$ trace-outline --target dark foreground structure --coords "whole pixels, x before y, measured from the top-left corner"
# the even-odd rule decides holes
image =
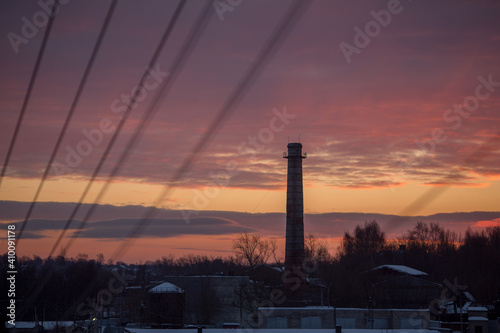
[[[305,298],[306,275],[302,266],[305,258],[304,245],[303,199],[302,160],[307,156],[302,154],[302,143],[289,143],[287,146],[288,152],[284,154],[284,158],[288,159],[287,178],[286,226],[285,270],[284,283],[285,281],[285,293],[287,297],[287,301],[286,305],[295,306],[304,305]]]

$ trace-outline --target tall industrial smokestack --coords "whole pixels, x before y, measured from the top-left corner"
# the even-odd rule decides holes
[[[287,287],[288,295],[292,300],[300,300],[304,294],[305,278],[304,272],[302,266],[305,258],[304,247],[303,201],[302,161],[302,159],[306,158],[306,154],[302,154],[302,143],[290,143],[287,145],[288,153],[284,153],[283,157],[288,159],[286,219],[286,237],[285,260],[285,278],[292,282],[301,281],[299,286],[296,283],[291,287],[289,282]]]

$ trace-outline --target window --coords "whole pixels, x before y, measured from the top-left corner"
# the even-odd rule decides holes
[[[301,318],[301,328],[316,329],[320,329],[321,327],[321,318],[319,317],[304,317],[306,318]]]
[[[402,317],[404,318],[400,318],[400,329],[422,329],[423,327],[423,325],[422,318],[418,318]]]
[[[287,328],[287,318],[276,317],[274,318],[267,318],[266,324],[266,328]]]
[[[373,318],[373,329],[389,329],[389,318]]]
[[[356,327],[356,318],[341,318],[337,317],[336,321],[336,325],[339,326],[340,326],[344,329],[355,329]]]

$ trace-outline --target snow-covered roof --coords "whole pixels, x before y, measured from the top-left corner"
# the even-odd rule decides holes
[[[455,312],[455,307],[456,305],[456,309],[457,313],[463,312],[461,313],[467,313],[469,308],[472,303],[470,302],[466,302],[462,307],[462,311],[460,311],[460,307],[453,302],[448,302],[450,303],[445,304],[445,310],[447,314],[454,314]]]
[[[282,310],[288,310],[292,311],[301,310],[313,310],[315,311],[320,310],[324,310],[333,311],[334,309],[334,307],[330,306],[307,306],[303,307],[260,307],[257,309],[267,311],[267,309]]]
[[[43,321],[43,326],[45,330],[54,330],[56,326],[56,325],[60,327],[70,327],[75,323],[72,321]],[[34,322],[16,321],[14,326],[8,323],[4,324],[6,328],[29,329],[33,329],[36,327],[36,323]],[[42,321],[38,321],[38,325],[42,325]]]
[[[327,286],[321,279],[317,278],[306,278],[306,282],[311,285],[318,287],[325,288],[327,288]]]
[[[268,312],[268,309],[281,310],[295,310],[299,309],[302,310],[327,310],[332,311],[335,309],[338,311],[351,311],[353,312],[366,311],[366,308],[335,308],[332,306],[308,306],[304,307],[261,307],[257,308]],[[381,311],[404,312],[425,312],[423,313],[429,312],[429,309],[375,309],[373,310]]]
[[[388,269],[399,272],[405,274],[415,276],[424,276],[428,275],[427,273],[402,265],[382,265],[372,269],[371,271],[376,271],[382,269]]]
[[[467,318],[470,320],[468,321],[488,321],[488,319],[484,317],[476,316],[472,317]]]
[[[272,266],[266,263],[262,263],[254,267],[254,270],[261,267],[266,267],[277,271],[281,273],[283,273],[285,269],[285,267],[283,266],[278,267],[276,266]]]
[[[469,292],[465,291],[464,290],[463,295],[470,301],[475,302],[475,299]]]
[[[168,282],[165,282],[149,290],[149,293],[184,293],[184,290],[177,286],[173,284]]]
[[[477,307],[469,307],[468,309],[469,313],[471,311],[475,311],[484,312],[489,310],[485,307],[475,306]]]
[[[349,333],[440,333],[437,330],[419,329],[346,329],[342,328],[342,332]],[[301,332],[308,333],[312,332],[323,333],[327,333],[332,332],[332,329],[281,329],[273,328],[271,329],[240,329],[241,332],[270,333],[287,333],[292,331],[297,333]],[[195,332],[195,330],[175,329],[156,329],[126,328],[125,333],[174,333],[187,331],[188,332]],[[210,328],[212,329],[203,329],[203,332],[218,333],[224,333],[234,331],[234,329],[229,330],[222,328],[216,329]]]

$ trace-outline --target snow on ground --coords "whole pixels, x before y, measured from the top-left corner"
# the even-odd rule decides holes
[[[203,329],[202,332],[207,333],[295,333],[309,332],[322,333],[334,333],[336,329],[224,329]],[[438,331],[419,329],[412,330],[410,329],[396,329],[392,330],[380,329],[342,329],[342,333],[439,333]],[[125,332],[134,333],[196,333],[198,329],[145,329],[127,328]]]
[[[56,325],[60,327],[70,327],[72,326],[74,322],[72,321],[46,321],[42,323],[45,330],[53,330],[56,326]],[[35,322],[22,322],[24,321],[18,322],[16,321],[16,325],[12,325],[6,322],[5,327],[8,329],[14,329],[12,328],[21,329],[33,329],[37,326]],[[37,323],[42,326],[42,324],[41,320]]]

